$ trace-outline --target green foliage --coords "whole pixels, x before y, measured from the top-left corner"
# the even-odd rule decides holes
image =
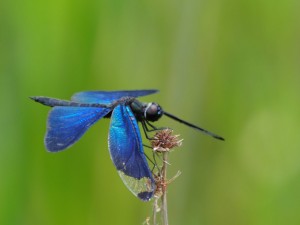
[[[151,213],[152,203],[142,203],[128,191],[117,174],[109,157],[107,144],[108,120],[101,120],[87,132],[82,139],[69,150],[55,154],[46,152],[43,143],[48,109],[29,100],[28,96],[41,95],[67,99],[75,92],[86,90],[108,90],[156,88],[162,90],[159,94],[143,98],[147,101],[156,101],[169,111],[179,116],[225,137],[225,142],[215,140],[165,118],[158,122],[161,126],[172,127],[184,140],[183,146],[170,155],[171,166],[168,173],[170,177],[180,169],[183,173],[169,188],[168,196],[170,224],[241,225],[299,225],[300,153],[299,129],[300,121],[299,12],[299,3],[293,0],[283,1],[138,1],[134,0],[116,1],[57,1],[13,1],[3,0],[0,6],[0,225],[48,225],[141,224]]]

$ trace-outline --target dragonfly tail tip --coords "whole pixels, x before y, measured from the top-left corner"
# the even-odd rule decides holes
[[[34,96],[29,96],[29,98],[35,101],[38,99]]]
[[[214,138],[224,141],[226,140],[222,137],[218,136],[217,136]]]

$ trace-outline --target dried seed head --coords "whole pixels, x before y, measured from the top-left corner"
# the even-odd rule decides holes
[[[179,135],[172,135],[173,130],[169,129],[162,129],[164,130],[159,130],[154,136],[152,141],[151,142],[152,147],[154,151],[161,152],[166,152],[171,150],[172,148],[181,146],[183,140],[182,139],[180,140],[178,139]]]
[[[165,188],[164,187],[164,183],[163,178],[159,173],[157,174],[153,174],[154,180],[155,180],[156,188],[154,195],[157,199],[161,197],[163,194],[163,192]]]
[[[168,185],[170,184],[177,178],[181,175],[181,173],[179,170],[176,175],[167,181],[160,173],[154,174],[153,175],[155,181],[156,187],[156,189],[154,195],[157,199],[161,197],[166,191]]]

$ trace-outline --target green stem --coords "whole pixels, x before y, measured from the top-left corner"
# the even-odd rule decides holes
[[[162,209],[163,225],[168,225],[168,217],[167,200],[167,192],[166,190],[167,186],[165,185],[163,185],[162,206]],[[167,182],[167,168],[168,156],[168,152],[164,152],[163,154],[163,158],[162,175],[162,180],[163,184],[166,184]]]

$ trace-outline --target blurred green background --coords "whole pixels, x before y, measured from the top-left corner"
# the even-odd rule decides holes
[[[109,157],[107,142],[109,120],[101,120],[88,131],[71,149],[55,154],[48,153],[43,145],[48,108],[30,101],[27,96],[41,95],[67,99],[75,92],[87,90],[108,90],[157,88],[161,93],[143,98],[142,100],[159,102],[166,110],[225,137],[225,142],[218,141],[166,118],[161,119],[157,125],[172,127],[184,140],[183,146],[171,154],[169,176],[174,176],[179,169],[183,173],[168,189],[170,224],[209,225],[300,225],[300,75],[300,30],[299,1],[294,0],[278,1],[237,1],[208,1],[190,0],[180,1],[94,0],[12,1],[5,0],[0,3],[0,225],[51,225],[142,224],[151,213],[152,203],[144,203],[133,196],[122,183]]]

